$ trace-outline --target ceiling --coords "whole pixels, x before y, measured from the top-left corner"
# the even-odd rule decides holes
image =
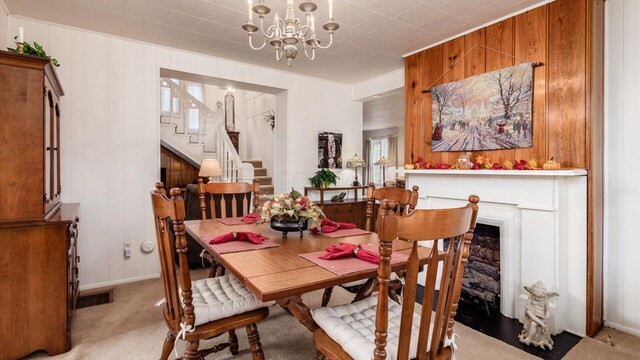
[[[335,0],[335,19],[340,25],[331,48],[319,51],[315,61],[311,62],[300,52],[290,69],[284,60],[277,64],[273,51],[267,48],[255,52],[248,47],[248,35],[241,27],[247,20],[247,2],[243,0],[4,0],[11,14],[87,29],[240,61],[346,83],[356,83],[403,67],[402,55],[429,45],[541,2],[543,0]],[[317,0],[316,22],[319,26],[328,20],[327,0]],[[272,8],[272,15],[276,11],[283,16],[286,0],[266,0],[266,4]],[[296,8],[296,16],[303,14]],[[320,40],[328,40],[324,33]],[[295,0],[297,7],[301,0]]]
[[[394,127],[404,127],[405,119],[405,115],[404,111],[405,103],[404,92],[399,92],[386,96],[378,97],[363,103],[363,131],[367,131],[391,128]]]

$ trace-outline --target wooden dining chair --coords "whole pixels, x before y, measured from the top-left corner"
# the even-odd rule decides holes
[[[380,239],[380,250],[381,261],[378,268],[378,294],[386,294],[390,283],[392,244],[394,240],[412,242],[412,248],[407,265],[407,273],[402,306],[389,301],[389,297],[376,295],[354,303],[330,307],[321,307],[313,310],[313,319],[319,327],[314,333],[314,342],[321,356],[331,359],[372,359],[380,360],[389,358],[401,360],[414,359],[451,359],[455,347],[453,328],[461,290],[463,276],[477,215],[479,198],[471,194],[468,205],[460,208],[417,210],[406,216],[398,216],[393,212],[394,202],[384,201],[381,207],[377,232]],[[419,268],[421,264],[418,255],[418,241],[433,241],[427,265],[423,300],[420,315],[414,313]],[[439,239],[448,239],[444,244],[443,251],[438,251]],[[437,282],[439,266],[441,270],[441,277]]]
[[[260,302],[240,281],[230,275],[191,281],[186,254],[187,250],[184,221],[185,215],[184,203],[178,188],[171,189],[169,199],[160,181],[151,195],[165,299],[164,313],[165,321],[169,329],[162,349],[161,360],[167,359],[173,349],[177,337],[187,341],[187,345],[183,359],[201,359],[213,352],[217,352],[229,347],[232,354],[237,354],[239,349],[235,329],[245,326],[253,359],[260,360],[264,357],[257,328],[255,323],[266,318],[269,313],[268,304]],[[226,333],[230,335],[227,343],[220,344],[208,349],[199,350],[199,341],[217,337]],[[174,237],[176,251],[179,258],[179,265],[177,271],[173,259],[171,242]]]
[[[414,211],[417,205],[419,186],[413,186],[412,190],[393,188],[382,188],[376,189],[372,181],[368,186],[367,193],[366,224],[366,231],[374,231],[375,220],[373,215],[378,213],[376,209],[384,199],[394,202],[395,206],[393,210],[398,216],[404,216]],[[347,283],[339,286],[352,293],[355,294],[354,302],[365,298],[369,296],[375,291],[376,287],[375,278],[371,278]],[[394,301],[399,302],[399,294],[403,285],[402,283],[403,273],[398,274],[394,273],[389,288],[389,295]],[[323,295],[322,302],[322,306],[327,306],[330,300],[332,294],[333,288],[327,288]]]
[[[259,181],[255,178],[252,184],[243,182],[233,183],[209,183],[205,184],[202,178],[198,179],[198,188],[201,216],[201,220],[209,219],[245,216],[251,212],[258,212],[259,196]],[[215,260],[216,259],[204,250],[200,255],[211,263],[211,267],[209,277],[212,277],[224,275],[225,271],[224,267]]]

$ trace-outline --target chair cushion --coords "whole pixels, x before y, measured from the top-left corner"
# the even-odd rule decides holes
[[[352,287],[361,286],[369,279],[361,279],[363,280],[358,280],[340,285],[340,286],[345,287]],[[390,278],[391,281],[397,280],[399,279],[398,275],[394,272],[392,272]]]
[[[195,325],[198,325],[254,310],[274,304],[274,302],[264,303],[259,301],[250,290],[245,287],[239,280],[230,275],[225,275],[219,277],[203,279],[192,282],[192,293],[195,316]]]
[[[325,332],[329,337],[335,341],[355,360],[368,360],[372,358],[375,347],[375,322],[378,296],[374,295],[366,299],[349,304],[327,307],[316,308],[312,312],[313,319]],[[387,359],[396,360],[401,319],[402,307],[393,301],[389,301],[389,313],[387,347]],[[420,317],[414,313],[410,344],[410,358],[416,358]],[[428,349],[431,339],[431,328],[428,343]]]

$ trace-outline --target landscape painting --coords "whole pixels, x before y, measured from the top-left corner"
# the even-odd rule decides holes
[[[533,67],[530,62],[467,78],[460,81],[447,83],[433,87],[431,91],[432,99],[432,151],[436,152],[508,149],[532,147],[532,106],[533,84]]]

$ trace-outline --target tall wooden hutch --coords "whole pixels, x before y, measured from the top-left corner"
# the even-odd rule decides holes
[[[64,93],[54,69],[48,59],[0,51],[0,284],[0,359],[16,359],[41,349],[53,355],[69,351],[71,344],[71,326],[78,289],[78,265],[77,245],[79,204],[62,204],[61,199],[62,190],[60,168],[61,153],[60,130],[62,115],[59,99]]]

